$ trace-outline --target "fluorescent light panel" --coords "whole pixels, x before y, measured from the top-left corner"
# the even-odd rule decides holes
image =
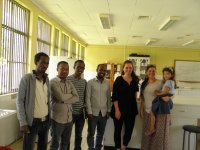
[[[110,18],[109,14],[99,14],[99,17],[102,25],[104,29],[111,29],[111,25]]]
[[[183,44],[182,45],[182,46],[186,46],[194,43],[195,41],[196,40],[192,40],[187,42]]]
[[[158,40],[159,39],[152,38],[150,39],[148,39],[145,45],[150,45]]]
[[[160,26],[159,30],[164,30],[165,31],[166,30],[173,25],[173,24],[181,19],[181,17],[177,16],[169,16],[165,22]]]

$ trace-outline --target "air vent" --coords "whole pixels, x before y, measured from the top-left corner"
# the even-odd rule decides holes
[[[112,44],[116,42],[116,38],[114,37],[108,37],[108,40],[109,44]]]
[[[132,38],[142,38],[142,36],[134,35],[133,34]]]
[[[138,16],[138,20],[148,20],[152,17],[149,16]]]

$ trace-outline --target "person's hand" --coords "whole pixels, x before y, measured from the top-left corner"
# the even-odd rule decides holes
[[[171,99],[170,98],[169,96],[166,96],[162,97],[163,102],[164,101],[167,102]]]
[[[92,114],[88,114],[88,119],[92,119],[93,117],[93,115]]]
[[[109,118],[110,116],[110,112],[107,112],[106,117]]]
[[[140,116],[143,121],[144,118],[144,110],[142,108],[140,111]]]
[[[155,90],[154,94],[155,93],[156,96],[159,92],[159,90]]]
[[[121,117],[121,112],[119,110],[115,110],[115,117],[118,121]]]
[[[31,133],[30,132],[28,125],[23,125],[25,126],[20,126],[20,131],[25,134]]]

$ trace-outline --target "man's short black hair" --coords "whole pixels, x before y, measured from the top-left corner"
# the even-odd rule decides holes
[[[102,64],[98,64],[97,69],[97,71],[99,67],[103,65],[103,66],[106,65],[107,67],[107,64],[105,63],[100,63]]]
[[[67,64],[68,66],[68,62],[65,61],[61,61],[57,63],[57,70],[59,66],[61,64]]]
[[[36,54],[34,60],[35,64],[41,60],[39,59],[43,56],[48,57],[49,59],[49,57],[46,53],[40,52]]]
[[[85,65],[84,61],[82,60],[76,60],[74,63],[74,68],[75,68],[77,63],[83,63]]]

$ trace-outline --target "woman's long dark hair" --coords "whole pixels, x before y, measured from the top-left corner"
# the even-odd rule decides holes
[[[137,77],[134,71],[134,67],[132,61],[128,60],[126,60],[125,62],[124,60],[123,67],[122,67],[123,69],[126,64],[131,64],[133,69],[132,74],[131,72],[132,81],[137,84],[139,83],[139,80],[138,75]],[[124,75],[124,71],[122,71],[122,75]]]
[[[140,95],[143,96],[143,92],[145,88],[148,84],[148,78],[147,75],[141,85],[141,91]],[[146,67],[146,71],[144,72],[146,72],[151,68],[155,68],[156,70],[156,66],[151,64]]]

